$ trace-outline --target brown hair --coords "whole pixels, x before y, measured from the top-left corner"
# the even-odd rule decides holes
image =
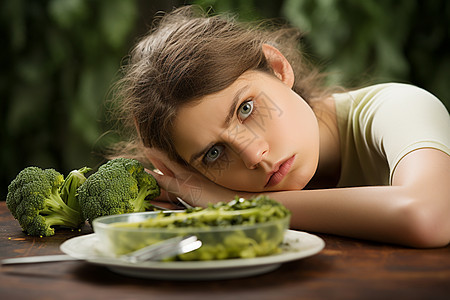
[[[231,16],[220,15],[210,16],[196,7],[184,6],[160,18],[150,32],[139,41],[132,51],[128,63],[124,68],[124,76],[117,84],[117,98],[121,101],[120,106],[126,126],[134,131],[134,137],[128,142],[127,151],[132,148],[141,159],[146,147],[154,147],[167,153],[170,158],[181,163],[185,163],[177,153],[171,139],[173,123],[179,109],[184,105],[197,101],[204,96],[220,91],[232,84],[240,75],[249,70],[258,70],[271,73],[272,71],[262,51],[262,45],[266,43],[276,47],[289,61],[295,73],[294,91],[308,101],[323,97],[325,92],[322,85],[322,76],[304,60],[298,48],[300,34],[298,30],[291,28],[274,29],[261,25],[252,27],[238,22]]]

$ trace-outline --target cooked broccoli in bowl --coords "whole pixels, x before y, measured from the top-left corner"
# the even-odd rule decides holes
[[[138,249],[175,236],[194,234],[202,241],[202,247],[192,252],[177,256],[178,260],[209,260],[235,258],[247,258],[272,254],[277,252],[283,240],[285,232],[289,225],[290,213],[283,205],[265,196],[259,196],[251,199],[236,198],[228,203],[213,204],[205,208],[193,208],[182,211],[160,212],[154,212],[99,218],[93,222],[94,230],[103,244],[106,245],[106,251],[111,251],[117,255],[125,254]]]

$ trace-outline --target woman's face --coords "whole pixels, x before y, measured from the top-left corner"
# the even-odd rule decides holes
[[[317,170],[319,150],[319,133],[317,120],[310,106],[288,86],[273,75],[257,71],[248,71],[239,77],[231,86],[217,93],[203,97],[199,102],[185,106],[180,109],[174,124],[174,136],[175,148],[181,157],[210,180],[229,189],[252,192],[303,189]]]

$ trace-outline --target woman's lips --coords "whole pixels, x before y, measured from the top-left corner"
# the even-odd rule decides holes
[[[269,178],[265,186],[266,188],[269,187],[274,186],[281,182],[289,171],[295,159],[295,155],[294,155],[282,163],[278,166],[276,166],[274,170],[270,175],[269,173]]]

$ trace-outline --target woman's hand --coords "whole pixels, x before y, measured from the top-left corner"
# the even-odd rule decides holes
[[[166,154],[156,149],[149,149],[146,155],[150,161],[160,172],[153,170],[146,170],[154,176],[161,188],[161,195],[155,200],[168,202],[174,204],[179,202],[175,197],[179,197],[193,206],[205,206],[209,203],[215,203],[221,201],[231,201],[236,194],[236,192],[223,187],[216,184],[197,172],[180,165],[170,160]]]

